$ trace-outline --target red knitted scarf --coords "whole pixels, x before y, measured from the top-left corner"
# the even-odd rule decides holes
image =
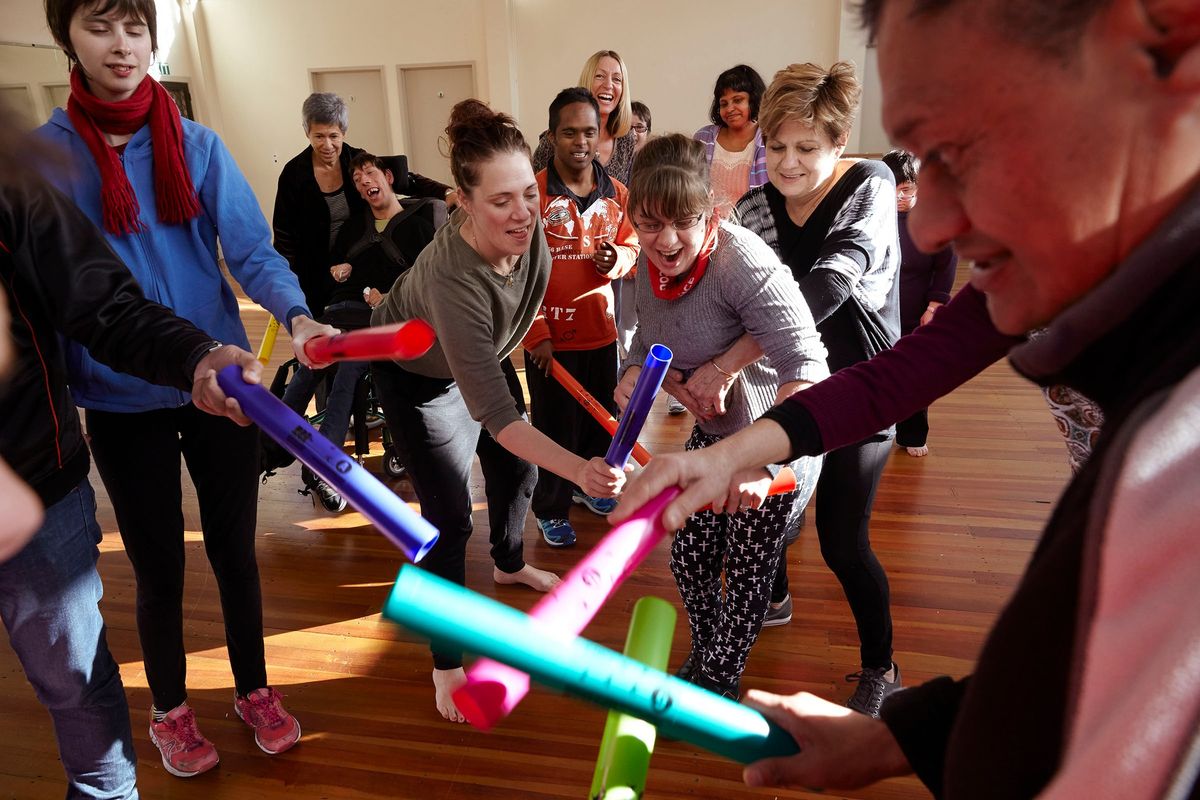
[[[199,215],[200,207],[184,155],[182,127],[178,109],[168,92],[156,81],[146,76],[129,99],[112,103],[101,100],[91,93],[84,82],[82,71],[78,65],[71,71],[71,92],[67,107],[68,116],[94,158],[101,176],[101,199],[104,227],[110,234],[121,235],[146,229],[139,217],[139,203],[115,149],[108,144],[103,134],[125,135],[137,132],[149,119],[154,169],[154,182],[158,220],[169,224],[182,223]]]
[[[709,222],[704,241],[692,268],[676,277],[665,276],[661,273],[650,257],[646,259],[653,293],[660,299],[675,300],[685,295],[695,287],[706,272],[710,256],[716,249],[719,224],[718,216],[714,213]]]

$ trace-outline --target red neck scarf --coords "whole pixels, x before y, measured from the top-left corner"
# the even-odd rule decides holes
[[[692,268],[686,272],[674,277],[662,275],[650,257],[646,258],[653,293],[660,299],[675,300],[685,295],[695,287],[706,272],[710,256],[716,250],[719,225],[719,217],[714,213],[710,219],[703,244]]]
[[[108,144],[103,134],[125,135],[137,132],[149,119],[154,169],[154,183],[158,220],[168,224],[182,223],[199,215],[200,207],[184,156],[182,127],[178,109],[168,92],[156,81],[146,76],[129,99],[113,103],[100,100],[85,85],[81,68],[77,64],[70,77],[71,92],[67,106],[68,116],[94,158],[101,176],[101,201],[104,229],[111,234],[121,235],[143,230],[147,227],[139,220],[139,204],[115,149]]]

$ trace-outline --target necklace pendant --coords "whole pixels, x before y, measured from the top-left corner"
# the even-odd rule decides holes
[[[505,278],[506,284],[505,282],[506,287],[512,287],[514,284],[514,280],[511,271]]]

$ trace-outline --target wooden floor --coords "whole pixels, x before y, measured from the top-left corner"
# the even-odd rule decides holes
[[[131,704],[143,798],[581,798],[587,795],[605,712],[537,687],[512,716],[490,735],[442,721],[434,709],[427,646],[379,618],[380,607],[403,559],[357,512],[328,516],[299,494],[298,465],[271,479],[261,490],[259,537],[269,675],[303,725],[304,737],[296,749],[275,758],[262,754],[232,712],[232,690],[216,588],[203,554],[190,484],[186,510],[189,565],[185,612],[190,696],[204,732],[219,748],[222,764],[211,773],[187,781],[168,776],[146,734],[149,699],[135,630],[133,579],[104,489],[93,471],[105,535],[99,567],[107,588],[102,607]],[[918,460],[894,450],[875,506],[871,538],[891,580],[897,659],[908,683],[969,672],[986,632],[1019,577],[1039,531],[1068,475],[1065,449],[1038,392],[1000,363],[933,407],[930,457]],[[795,616],[791,625],[765,630],[749,661],[743,686],[785,692],[805,690],[842,701],[852,689],[843,679],[859,664],[855,628],[839,586],[822,562],[811,525],[789,553]],[[63,797],[63,781],[48,716],[37,703],[9,647],[0,647],[0,797],[35,800]],[[915,779],[896,780],[842,795],[748,790],[741,784],[739,766],[685,744],[660,741],[651,764],[647,798],[849,797],[897,799],[929,796]],[[635,599],[651,593],[679,604],[663,546],[634,574],[587,632],[591,639],[620,650]],[[526,527],[526,558],[534,565],[564,572],[607,530],[601,520],[578,508],[571,518],[580,534],[577,548],[556,552],[543,543],[531,518]],[[476,531],[469,550],[468,585],[513,606],[528,608],[537,597],[526,589],[493,584],[483,508],[476,504]],[[680,448],[691,418],[668,418],[660,402],[642,439],[653,453]],[[266,313],[249,303],[242,309],[253,343],[261,339]],[[671,665],[675,667],[689,647],[682,609]],[[289,346],[282,331],[273,364],[280,362]],[[393,488],[412,501],[411,487],[402,479]],[[367,463],[379,475],[378,458]]]

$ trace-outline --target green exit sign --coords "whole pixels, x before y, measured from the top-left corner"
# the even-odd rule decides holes
[[[160,76],[169,76],[171,72],[169,64],[165,62],[158,62],[157,66]]]

